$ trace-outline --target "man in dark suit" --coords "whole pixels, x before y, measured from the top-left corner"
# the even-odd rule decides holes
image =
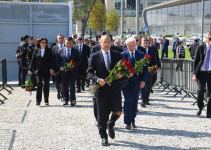
[[[83,92],[85,89],[85,84],[87,72],[86,71],[88,67],[88,59],[90,55],[90,49],[88,45],[87,47],[87,45],[83,43],[83,39],[84,38],[80,37],[76,40],[78,41],[77,47],[79,54],[79,63],[78,68],[77,85],[77,92],[81,92],[81,88]]]
[[[60,56],[58,56],[60,52],[64,49],[65,45],[64,44],[64,36],[62,34],[58,34],[57,37],[57,42],[56,40],[57,44],[56,45],[52,47],[53,61],[53,65],[55,66],[54,68],[55,70],[53,71],[57,72],[60,71],[60,68],[56,67],[58,66],[57,63],[57,58]],[[59,75],[54,76],[55,83],[57,91],[57,97],[59,100],[62,96],[62,83],[61,74],[57,74]]]
[[[156,65],[157,65],[157,57],[156,59],[153,47],[151,47],[149,46],[149,42],[147,38],[145,37],[144,36],[141,40],[141,45],[142,45],[140,50],[145,56],[146,54],[150,55],[150,62],[149,66]],[[142,102],[141,106],[144,107],[146,106],[144,105],[149,105],[149,98],[151,89],[152,81],[152,74],[149,72],[147,72],[146,84],[145,88],[142,91]]]
[[[162,50],[161,59],[165,57],[168,58],[168,52],[169,40],[164,37],[166,36],[163,36],[162,45],[163,45]]]
[[[199,46],[198,47],[195,54],[194,61],[194,71],[193,78],[191,78],[195,81],[198,81],[198,93],[197,102],[199,110],[198,110],[197,114],[198,116],[201,115],[202,110],[204,106],[204,96],[206,84],[207,84],[208,96],[209,97],[207,107],[207,118],[211,118],[211,95],[210,97],[211,89],[211,32],[209,32],[206,37],[206,44],[203,44]]]
[[[131,129],[131,123],[134,129],[135,127],[136,129],[135,120],[135,119],[137,111],[138,97],[139,97],[140,89],[144,88],[145,84],[146,72],[144,69],[144,71],[142,74],[138,75],[134,74],[128,81],[126,85],[127,86],[123,88],[123,94],[125,99],[124,104],[124,123],[126,124],[125,128],[129,130]],[[127,59],[133,66],[135,65],[135,61],[137,61],[143,58],[144,57],[144,53],[138,52],[140,51],[135,50],[136,46],[136,39],[132,37],[126,40],[127,50],[121,53],[124,59]]]
[[[116,52],[111,49],[111,39],[109,35],[102,35],[101,38],[100,42],[101,50],[91,55],[88,70],[89,76],[93,81],[94,82],[100,85],[101,87],[97,89],[95,94],[96,98],[97,112],[97,117],[99,133],[102,139],[102,143],[100,143],[104,146],[108,146],[108,136],[106,130],[108,126],[108,133],[111,138],[115,138],[115,133],[113,128],[115,124],[115,122],[120,116],[122,111],[121,100],[121,91],[118,82],[116,82],[110,85],[107,84],[106,79],[107,78],[109,74],[109,70],[111,70],[121,58],[122,58],[120,54]],[[111,117],[109,120],[109,116],[112,111]]]
[[[28,68],[27,50],[28,49],[29,41],[29,37],[31,36],[25,35],[23,38],[22,36],[22,40],[19,45],[16,51],[16,58],[18,59],[19,71],[19,87],[20,85],[23,89],[25,86],[25,82],[27,74]]]
[[[73,41],[72,37],[68,37],[65,41],[65,45],[64,49],[60,52],[60,56],[57,60],[58,69],[59,67],[61,72],[62,71],[61,75],[62,79],[62,83],[63,95],[64,101],[65,101],[63,105],[68,105],[68,101],[70,101],[72,107],[76,105],[75,85],[75,82],[77,77],[78,71],[79,55],[78,50],[74,48],[73,47]],[[71,60],[74,66],[75,67],[70,70],[65,70],[64,65],[65,67],[65,63],[67,63],[71,62]]]

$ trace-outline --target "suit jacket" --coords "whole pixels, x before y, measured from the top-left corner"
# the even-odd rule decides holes
[[[127,86],[130,84],[132,84],[134,88],[139,88],[140,83],[141,81],[145,81],[146,80],[147,72],[146,68],[144,67],[143,73],[139,75],[134,74],[131,78],[129,78],[128,82],[124,85]],[[144,53],[139,51],[135,50],[135,60],[137,61],[142,59],[143,57],[144,59]],[[128,50],[125,50],[125,51],[121,53],[124,59],[128,59],[126,60],[131,61],[130,54]]]
[[[155,49],[154,51],[153,47],[148,47],[148,54],[152,57],[150,61],[150,66],[153,65],[158,65],[157,58],[155,54]],[[142,47],[140,48],[140,52],[142,52],[145,56],[146,54],[146,49]]]
[[[153,50],[154,56],[156,61],[155,62],[159,69],[160,67],[161,69],[161,62],[160,61],[158,49],[154,46],[156,45],[151,45],[151,47],[149,47]]]
[[[89,62],[88,73],[88,77],[92,79],[93,81],[93,82],[97,83],[97,81],[99,78],[106,79],[108,77],[109,73],[109,72],[106,67],[105,64],[103,57],[102,51],[101,50],[91,55]],[[113,50],[110,50],[110,54],[111,60],[110,68],[113,69],[113,68],[122,57],[121,54],[118,53]],[[117,90],[121,88],[121,85],[118,84],[121,84],[121,80],[117,80],[112,83],[111,87]]]
[[[48,48],[46,48],[44,54],[42,58],[41,54],[41,50],[42,49],[39,48],[35,49],[33,54],[32,57],[31,61],[29,65],[29,70],[34,72],[35,74],[39,74],[40,72],[45,73],[49,73],[50,69],[54,68],[52,67],[52,53],[50,49]]]
[[[54,45],[52,48],[52,62],[54,71],[57,71],[55,72],[59,71],[59,65],[57,64],[58,60],[57,60],[60,54],[59,53],[59,46],[58,45]]]
[[[100,44],[97,44],[91,48],[91,52],[92,54],[101,50],[101,48]]]
[[[59,52],[56,59],[56,67],[59,68],[63,66],[65,65],[63,64],[70,62],[71,60],[75,60],[76,64],[75,68],[72,70],[70,71],[73,72],[76,74],[77,73],[77,69],[79,62],[79,54],[77,49],[73,48],[71,48],[71,55],[68,57],[66,57],[66,48],[65,48],[60,51]]]
[[[85,43],[84,45],[83,43],[82,52],[79,52],[79,46],[77,46],[78,51],[79,55],[79,64],[78,68],[82,70],[86,71],[86,70],[88,67],[88,59],[90,55],[90,50],[89,45],[88,47]]]
[[[194,60],[194,73],[192,74],[196,75],[197,79],[199,76],[201,71],[201,67],[203,64],[206,52],[207,47],[206,44],[204,44],[199,46],[198,46],[195,53]]]

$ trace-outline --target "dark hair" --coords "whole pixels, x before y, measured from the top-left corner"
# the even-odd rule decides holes
[[[37,47],[40,48],[42,47],[40,45],[41,41],[45,40],[46,42],[46,48],[48,48],[48,42],[47,38],[41,38],[37,40]]]
[[[65,39],[69,42],[74,42],[73,38],[72,37],[68,37]]]

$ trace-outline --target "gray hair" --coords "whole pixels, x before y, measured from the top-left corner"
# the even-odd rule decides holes
[[[126,43],[127,46],[128,44],[129,43],[133,42],[136,43],[136,39],[133,37],[131,37],[127,39],[125,43]]]

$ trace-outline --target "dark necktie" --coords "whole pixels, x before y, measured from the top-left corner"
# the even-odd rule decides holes
[[[131,62],[134,67],[135,64],[135,59],[133,51],[131,54]]]
[[[205,60],[205,66],[204,66],[206,71],[210,70],[209,69],[210,57],[211,50],[211,46],[209,46],[208,48],[207,46],[207,50],[206,54],[204,62]]]
[[[67,52],[68,50],[67,54],[67,58],[71,57],[70,56],[70,48],[67,48]]]
[[[106,64],[107,70],[110,70],[110,61],[109,54],[110,53],[106,52],[106,56],[107,60]]]

